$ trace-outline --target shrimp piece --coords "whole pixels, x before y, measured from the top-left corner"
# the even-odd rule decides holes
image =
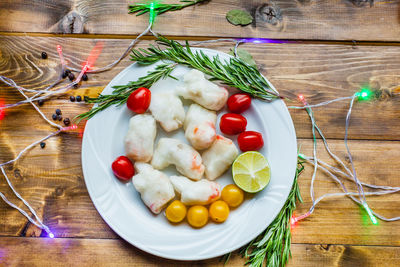
[[[218,183],[210,181],[204,179],[195,182],[183,176],[171,176],[170,179],[175,189],[181,196],[181,203],[188,205],[206,205],[216,200],[220,197],[221,193],[221,187]]]
[[[175,130],[181,127],[184,121],[185,117],[185,113],[182,102],[178,96],[171,92],[164,92],[162,93],[156,93],[152,94],[151,103],[149,109],[154,117],[160,124],[163,129],[168,132]]]
[[[147,114],[140,114],[132,117],[129,122],[129,129],[126,135],[124,140],[125,148],[126,155],[130,158],[135,161],[148,162],[152,158],[153,152],[153,148],[156,135],[156,123],[154,119],[151,115]]]
[[[171,164],[176,166],[177,171],[186,176],[190,178],[195,180],[199,180],[202,178],[204,171],[204,166],[202,163],[202,159],[199,153],[190,146],[184,143],[179,140],[171,138],[161,138],[158,143],[153,156],[151,163],[153,167],[160,170],[165,168]]]
[[[186,115],[184,126],[185,132],[185,136],[195,149],[201,150],[210,147],[214,141],[216,137],[216,131],[215,126],[217,118],[215,111],[211,111],[204,108],[196,104],[192,104],[189,109]]]
[[[221,109],[225,104],[227,100],[228,96],[228,92],[225,88],[221,87],[214,83],[206,79],[203,72],[194,69],[184,74],[184,87],[177,87],[177,93],[185,99],[189,99],[206,108],[212,110],[217,111]]]
[[[132,178],[132,182],[135,188],[140,194],[143,201],[148,208],[155,214],[159,214],[169,201],[175,197],[175,193],[172,185],[168,177],[163,173],[155,169],[150,165],[146,163],[136,162],[135,167],[137,174]]]
[[[208,180],[214,180],[223,174],[231,165],[236,158],[238,154],[238,150],[233,142],[229,139],[222,136],[218,135],[215,141],[211,147],[207,150],[203,152],[202,156],[205,167],[205,175]]]

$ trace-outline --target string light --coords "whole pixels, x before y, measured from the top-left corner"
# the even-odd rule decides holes
[[[0,121],[4,119],[5,115],[5,105],[4,100],[0,99]]]
[[[102,51],[104,46],[104,42],[102,41],[98,41],[92,49],[87,59],[82,65],[82,70],[86,68],[85,72],[86,72],[94,65]]]
[[[155,10],[158,2],[154,1],[149,4],[149,26],[131,42],[127,49],[117,60],[101,68],[92,69],[94,62],[98,57],[103,46],[102,42],[97,43],[89,56],[88,60],[83,64],[82,69],[78,69],[69,67],[69,69],[80,73],[75,81],[66,86],[54,91],[50,91],[55,85],[59,83],[60,79],[42,91],[37,90],[27,89],[19,86],[12,80],[4,76],[0,76],[0,80],[12,87],[16,88],[27,99],[16,104],[6,105],[0,101],[0,120],[4,118],[5,108],[9,107],[13,107],[23,103],[31,103],[38,112],[45,120],[53,126],[57,127],[59,130],[28,146],[18,154],[16,158],[0,165],[4,176],[8,179],[4,171],[3,166],[19,159],[23,153],[39,143],[63,131],[74,130],[78,128],[75,124],[68,127],[62,127],[49,121],[36,105],[32,101],[48,98],[56,94],[63,93],[79,82],[85,72],[96,73],[105,71],[110,69],[120,62],[131,50],[138,40],[144,35],[150,32],[157,37],[157,35],[151,29],[157,14]],[[360,202],[352,196],[358,193],[350,192],[326,194],[316,200],[314,198],[313,185],[316,173],[318,167],[324,169],[343,185],[344,190],[346,190],[339,178],[323,167],[318,163],[325,164],[316,157],[316,139],[315,130],[317,130],[323,139],[326,148],[332,157],[337,158],[337,156],[330,152],[325,139],[315,122],[311,108],[326,105],[338,101],[349,99],[353,99],[350,107],[346,121],[346,130],[348,127],[348,122],[350,117],[352,104],[356,98],[359,100],[369,100],[373,94],[368,88],[364,88],[352,96],[339,98],[314,105],[308,105],[303,94],[299,94],[298,99],[303,103],[303,107],[288,107],[293,108],[306,109],[307,112],[312,122],[312,128],[314,144],[314,158],[307,158],[304,154],[299,154],[299,158],[314,164],[314,171],[311,184],[310,192],[313,204],[309,211],[302,215],[297,217],[293,214],[290,220],[291,227],[294,227],[298,221],[307,217],[313,212],[315,205],[325,197],[332,196],[346,195],[350,197],[355,201],[363,206],[374,224],[378,223],[374,213],[378,218],[391,221],[400,219],[399,217],[387,219],[373,212],[365,201]],[[346,167],[342,162],[342,164],[349,174],[345,174],[336,168],[332,167],[331,169],[342,174],[356,182],[359,187],[358,195],[362,194],[365,200],[365,194],[370,195],[378,195],[387,194],[400,191],[400,190],[392,187],[368,185],[358,180],[353,165],[353,174]],[[236,43],[233,51],[237,57],[237,48],[240,43],[291,43],[295,41],[266,39],[264,38],[247,38],[243,39],[216,39],[196,42],[197,44],[224,41],[231,41]],[[7,204],[17,209],[35,225],[45,230],[50,238],[54,238],[54,235],[47,226],[43,224],[26,201],[24,202],[35,217],[39,224],[34,221],[28,214],[7,200],[0,191],[0,195]],[[362,185],[366,185],[375,188],[387,189],[386,191],[370,192],[364,193],[362,189]],[[61,45],[57,45],[57,49],[63,70],[67,66],[62,51]],[[33,96],[28,98],[22,91],[33,92],[37,93]],[[19,194],[13,189],[15,195]],[[38,97],[42,94],[47,94],[44,96]],[[347,145],[347,134],[345,141]],[[9,186],[13,188],[10,182]],[[94,51],[100,51],[95,53]]]
[[[122,59],[126,57],[135,45],[140,38],[150,32],[155,36],[157,37],[155,33],[151,30],[152,24],[151,22],[146,29],[133,40],[131,42],[128,47],[120,57],[113,62],[103,67],[95,69],[93,69],[93,66],[88,66],[91,68],[86,71],[88,73],[98,73],[106,71],[112,68],[119,63]],[[72,71],[81,72],[81,69],[74,68],[70,66],[67,67]]]
[[[2,108],[0,107],[0,111],[4,109],[18,106],[27,103],[32,103],[33,101],[44,100],[49,98],[55,95],[65,93],[74,86],[78,84],[81,80],[84,74],[89,71],[96,61],[103,48],[103,42],[98,42],[94,47],[89,55],[87,60],[84,63],[77,78],[73,82],[66,85],[53,91],[49,91],[61,81],[61,77],[55,82],[43,90],[35,90],[27,89],[17,85],[13,80],[4,76],[0,76],[0,80],[12,87],[20,91],[24,95],[26,99],[10,105],[6,105]],[[62,49],[60,45],[57,45],[57,50],[59,51],[60,59],[61,63],[65,62],[62,53]],[[28,98],[22,91],[32,92],[36,94]],[[49,121],[48,122],[54,126],[57,125]],[[63,65],[62,70],[65,69]],[[46,94],[43,96],[39,95]],[[37,107],[33,106],[37,109]]]
[[[85,64],[82,69],[78,76],[74,82],[74,83],[78,84],[82,78],[85,73],[89,70],[89,65],[87,64]]]
[[[298,154],[299,158],[314,164],[314,171],[310,189],[312,201],[312,206],[308,212],[298,217],[291,218],[291,223],[295,223],[309,216],[313,211],[318,202],[319,202],[326,197],[339,196],[349,196],[354,201],[363,207],[366,211],[374,225],[379,224],[375,216],[386,221],[391,221],[400,220],[400,217],[390,218],[389,219],[377,214],[370,209],[365,199],[365,195],[381,195],[395,193],[400,191],[400,188],[396,187],[380,186],[366,184],[361,182],[357,177],[350,151],[347,144],[347,140],[350,117],[352,109],[355,99],[364,100],[369,100],[373,94],[368,88],[363,88],[360,92],[356,92],[353,96],[340,98],[328,101],[315,105],[308,105],[303,95],[298,95],[298,99],[302,102],[303,107],[288,107],[291,108],[304,108],[310,117],[312,124],[312,130],[316,129],[322,138],[326,149],[331,157],[335,159],[349,174],[346,174],[336,168],[333,167],[316,159],[316,139],[313,131],[314,156],[313,158],[309,158],[302,154]],[[345,136],[344,140],[349,159],[352,167],[352,171],[350,171],[338,157],[330,150],[327,142],[322,132],[316,124],[311,109],[311,107],[326,105],[338,101],[345,99],[351,99],[350,106],[346,118]],[[313,197],[313,189],[314,175],[316,172],[316,168],[320,168],[329,174],[334,180],[340,184],[344,192],[345,193],[332,193],[326,194],[315,200]],[[320,163],[339,173],[347,178],[352,179],[353,182],[357,184],[358,192],[356,193],[352,192],[348,192],[345,186],[339,178],[327,169],[321,166]],[[384,189],[384,191],[372,192],[364,192],[363,185],[373,188],[380,189]],[[357,194],[360,200],[358,200],[353,196]]]
[[[304,96],[305,95],[300,94],[299,93],[298,98],[303,105],[306,109],[307,113],[309,116],[311,120],[312,125],[313,145],[314,164],[314,168],[311,180],[310,190],[310,194],[312,202],[313,203],[315,203],[314,188],[314,182],[316,178],[317,168],[318,164],[317,153],[317,146],[315,130],[315,125],[316,125],[311,107],[308,104]],[[312,207],[309,212],[306,213],[301,216],[295,218],[296,221],[303,219],[307,217],[312,213],[314,208]]]
[[[297,220],[295,214],[292,214],[292,217],[290,219],[290,225],[291,229],[294,229],[298,224],[297,225]]]
[[[26,200],[21,197],[19,193],[15,190],[11,182],[6,174],[4,169],[3,166],[0,166],[1,171],[7,182],[9,186],[12,190],[13,192],[23,203],[29,210],[33,215],[36,218],[34,219],[30,216],[23,210],[14,204],[5,197],[5,195],[0,192],[0,196],[6,204],[17,210],[28,219],[31,223],[40,228],[44,230],[49,234],[51,233],[50,229],[44,224],[38,216],[35,211]]]
[[[75,81],[55,91],[48,91],[51,89],[60,81],[61,78],[44,90],[35,90],[27,89],[17,85],[12,79],[0,75],[0,80],[6,84],[18,90],[22,96],[24,96],[25,100],[8,106],[4,106],[4,101],[0,99],[0,120],[4,118],[5,108],[17,106],[24,103],[30,103],[45,121],[52,126],[58,128],[58,130],[37,141],[34,142],[26,147],[18,153],[17,157],[6,162],[0,164],[0,168],[3,175],[6,180],[8,185],[19,200],[20,199],[29,210],[33,216],[32,218],[29,214],[7,199],[5,195],[0,192],[0,196],[6,204],[17,210],[31,222],[31,223],[47,232],[49,238],[55,238],[54,234],[50,231],[49,227],[43,223],[29,203],[15,190],[4,169],[3,166],[16,162],[24,153],[40,143],[62,132],[64,132],[77,129],[77,125],[74,124],[68,127],[63,127],[49,120],[36,104],[32,102],[40,99],[47,98],[55,93],[64,92],[80,81],[84,73],[90,68],[90,64],[93,64],[97,58],[99,53],[95,53],[94,57],[90,55],[80,74]],[[57,45],[57,48],[62,66],[62,71],[64,68],[65,61],[62,53],[62,49],[60,45]],[[23,92],[35,92],[33,96],[29,97]],[[97,48],[100,46],[95,46],[95,51],[100,51],[102,50]],[[48,94],[44,97],[37,97],[44,93]]]
[[[62,49],[61,45],[57,45],[57,51],[59,55],[60,61],[62,65],[62,69],[64,69],[66,64],[63,56]]]
[[[151,2],[149,5],[149,21],[150,25],[153,25],[156,15],[155,8],[157,3],[155,2]]]
[[[298,41],[292,41],[280,39],[276,39],[258,38],[245,38],[239,39],[239,38],[235,40],[240,40],[241,42],[248,43],[254,43],[258,44],[265,43],[275,43],[279,44],[286,43],[298,43]]]
[[[371,92],[368,88],[364,88],[359,92],[357,92],[355,96],[358,97],[358,100],[367,101],[371,99],[372,95],[372,90]]]
[[[348,192],[346,187],[339,178],[339,177],[335,175],[330,171],[336,171],[336,168],[325,163],[323,164],[328,167],[326,168],[320,165],[317,167],[325,172],[335,181],[340,184],[342,189],[345,193],[332,193],[326,194],[320,197],[312,206],[313,208],[323,199],[327,197],[340,196],[347,196],[351,198],[355,202],[364,208],[364,203],[363,205],[361,201],[353,196],[358,195],[358,193],[352,192]],[[384,190],[373,192],[366,192],[365,195],[383,195],[395,193],[400,192],[400,187],[379,186],[362,183],[362,184],[371,188],[378,189],[384,189]],[[400,217],[387,218],[374,212],[368,207],[367,213],[369,212],[380,219],[386,221],[393,221],[400,220]],[[305,156],[305,160],[313,165],[313,159]],[[307,216],[300,217],[296,217],[296,221],[301,220]],[[376,217],[375,220],[370,220],[375,224]],[[319,160],[320,164],[323,162]],[[352,183],[355,181],[351,179]]]
[[[299,153],[298,156],[300,159],[305,160],[306,159],[304,154]]]
[[[363,206],[367,212],[373,224],[376,225],[378,224],[378,222],[375,216],[373,215],[371,210],[366,202],[365,203],[364,201]]]
[[[73,125],[67,127],[63,127],[61,130],[64,132],[77,129],[79,127],[75,124],[71,124]]]
[[[5,105],[3,100],[0,103],[0,119],[4,119],[5,109],[8,108],[18,106],[25,103],[30,103],[43,118],[51,125],[58,128],[57,132],[52,133],[45,137],[27,146],[18,154],[16,158],[0,164],[0,167],[5,178],[9,186],[17,197],[20,199],[31,212],[35,218],[35,220],[23,210],[11,202],[0,191],[0,196],[6,204],[16,209],[30,221],[34,225],[44,230],[48,233],[48,237],[53,238],[55,237],[48,227],[42,222],[28,202],[23,199],[13,187],[4,170],[3,166],[15,162],[27,151],[47,139],[58,134],[58,133],[77,129],[77,125],[72,125],[68,127],[63,127],[50,121],[33,102],[39,100],[48,98],[56,94],[64,93],[76,84],[78,84],[84,73],[89,72],[93,73],[105,71],[112,68],[117,64],[128,54],[139,39],[150,31],[154,34],[151,30],[152,23],[154,20],[155,15],[154,10],[154,4],[151,9],[153,15],[149,25],[144,31],[133,40],[127,49],[120,58],[102,68],[90,70],[100,53],[103,46],[102,42],[98,43],[92,51],[94,55],[89,55],[88,59],[84,64],[81,71],[70,67],[69,69],[73,71],[80,71],[80,74],[75,81],[65,86],[53,91],[49,91],[61,81],[61,77],[56,81],[45,89],[43,90],[37,90],[27,89],[17,85],[12,79],[4,76],[0,76],[0,80],[6,84],[18,90],[25,98],[25,100],[9,105]],[[57,49],[62,67],[62,72],[67,66],[62,51],[61,45],[57,45]],[[24,91],[36,93],[33,96],[29,97],[24,94]],[[44,96],[39,96],[42,94],[47,94]]]

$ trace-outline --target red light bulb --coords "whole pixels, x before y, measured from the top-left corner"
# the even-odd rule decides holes
[[[5,110],[4,105],[5,107],[4,100],[0,99],[0,122],[3,118],[4,120],[5,114]]]

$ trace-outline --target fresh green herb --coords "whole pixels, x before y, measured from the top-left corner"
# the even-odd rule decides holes
[[[238,25],[245,26],[253,22],[253,17],[247,11],[235,9],[234,10],[230,10],[226,15],[226,20],[227,18],[228,22],[234,25]]]
[[[304,168],[303,163],[299,160],[292,188],[287,200],[285,204],[280,212],[273,222],[269,225],[265,231],[261,233],[258,237],[242,248],[240,249],[239,253],[248,260],[244,264],[254,267],[262,267],[265,260],[267,266],[273,266],[275,267],[284,266],[287,262],[291,253],[290,249],[291,243],[291,235],[290,222],[293,212],[296,207],[296,201],[298,200],[302,202],[297,179]]]
[[[114,86],[114,91],[109,95],[101,95],[96,98],[86,98],[87,103],[94,103],[99,104],[88,112],[79,115],[75,118],[78,122],[83,119],[89,119],[99,112],[113,105],[119,105],[124,104],[131,93],[138,88],[143,87],[149,88],[156,82],[161,79],[168,77],[175,78],[170,75],[172,71],[177,64],[183,64],[199,70],[209,76],[211,81],[219,81],[228,86],[237,88],[256,97],[269,101],[279,98],[278,93],[273,90],[265,79],[255,67],[249,65],[240,58],[232,58],[228,61],[221,61],[218,56],[210,58],[201,51],[192,52],[187,42],[185,47],[174,41],[161,36],[156,40],[160,44],[170,47],[164,50],[158,47],[152,45],[147,49],[132,50],[131,59],[139,64],[145,65],[149,65],[162,60],[171,61],[175,63],[164,63],[156,66],[154,71],[149,72],[146,76],[140,78],[136,81],[132,81],[125,85]]]
[[[230,258],[232,254],[232,252],[230,252],[220,257],[219,261],[224,263],[224,266],[227,264],[230,259]]]
[[[180,10],[187,7],[198,4],[209,0],[180,0],[181,4],[176,4],[158,3],[153,1],[154,5],[153,7],[156,14],[159,15],[166,12]],[[150,4],[146,3],[137,3],[129,5],[129,13],[136,13],[136,17],[146,13],[150,12],[151,6],[150,8]]]
[[[161,64],[156,66],[154,71],[150,71],[146,76],[140,78],[136,81],[132,81],[125,85],[112,86],[114,89],[111,95],[100,95],[96,98],[87,98],[85,102],[92,103],[97,103],[98,106],[85,113],[79,115],[74,119],[78,119],[77,123],[78,122],[83,119],[89,119],[99,112],[113,105],[120,105],[124,104],[127,100],[130,94],[135,90],[142,87],[150,88],[153,84],[159,80],[167,77],[176,78],[170,75],[173,69],[178,64],[175,63],[171,64]]]
[[[239,58],[232,58],[228,61],[223,61],[217,56],[210,58],[201,50],[193,52],[186,40],[186,47],[173,40],[170,40],[160,35],[157,39],[158,44],[168,47],[164,51],[159,47],[152,45],[147,49],[132,50],[131,59],[145,65],[152,64],[160,60],[169,60],[180,64],[189,66],[203,72],[210,77],[210,81],[218,81],[228,86],[237,88],[255,97],[263,99],[267,101],[271,101],[280,97],[278,93],[273,90],[265,79],[255,67],[249,65]]]
[[[249,65],[254,67],[257,68],[257,65],[254,59],[250,53],[246,50],[241,48],[237,48],[237,56],[242,60]],[[235,48],[231,48],[228,54],[235,56],[234,49]]]

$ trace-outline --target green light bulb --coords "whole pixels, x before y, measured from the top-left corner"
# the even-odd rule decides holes
[[[155,9],[156,4],[155,2],[151,2],[149,5],[150,12],[149,13],[150,17],[149,15],[149,20],[150,24],[153,24],[154,21],[156,16]]]
[[[305,155],[300,153],[298,155],[299,158],[305,160]]]
[[[369,89],[365,88],[363,89],[359,92],[356,93],[356,95],[359,99],[360,100],[365,100],[365,101],[370,99],[372,97],[372,93]]]
[[[363,203],[363,206],[364,208],[367,212],[373,224],[376,225],[378,224],[378,222],[376,218],[369,207],[367,203]]]

